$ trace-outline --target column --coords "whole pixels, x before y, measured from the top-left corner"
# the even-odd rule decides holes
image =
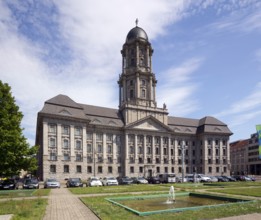
[[[70,128],[70,155],[71,157],[75,157],[75,145],[74,130],[74,125],[71,125]],[[72,161],[72,158],[71,159]]]
[[[137,164],[138,158],[138,151],[137,138],[137,134],[135,134],[134,139],[135,155],[135,160]]]
[[[144,148],[143,153],[144,157],[142,158],[144,158],[144,162],[142,163],[147,163],[146,159],[147,161],[147,152],[146,139],[146,135],[144,135],[144,139],[143,142]]]
[[[160,140],[160,159],[162,165],[163,159],[163,138],[161,135]]]
[[[62,139],[61,132],[62,134],[61,124],[57,124],[57,158],[58,160],[59,156],[62,156]]]
[[[117,159],[117,155],[116,154],[117,150],[117,146],[116,141],[117,141],[117,137],[114,133],[113,135],[113,139],[112,146],[113,158],[112,156],[113,161],[116,161]]]
[[[168,151],[168,159],[170,165],[171,163],[171,139],[172,138],[168,137],[168,149],[167,147]]]
[[[136,73],[136,87],[137,85],[136,92],[136,98],[140,98],[140,80],[139,73]]]
[[[125,137],[125,152],[126,160],[129,159],[129,152],[128,139],[128,135],[126,132]]]
[[[149,100],[154,100],[153,94],[152,81],[152,76],[150,76],[149,85]]]
[[[43,155],[48,155],[48,144],[49,146],[48,139],[48,124],[47,122],[43,122]]]
[[[103,133],[103,153],[102,151],[103,155],[103,162],[104,164],[106,159],[107,153],[106,155],[107,150],[106,137],[106,133]]]
[[[151,139],[152,143],[151,149],[152,151],[152,158],[151,158],[153,166],[155,163],[155,140],[153,134],[152,136],[152,141]]]
[[[87,131],[86,133],[86,128],[87,127],[83,126],[83,132],[82,136],[83,134],[82,139],[82,144],[83,150],[82,148],[83,155],[83,159],[86,158],[87,152],[87,133],[86,135]]]

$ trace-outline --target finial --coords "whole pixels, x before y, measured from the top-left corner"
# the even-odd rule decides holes
[[[136,28],[138,25],[138,18],[137,17],[135,22],[136,24]]]

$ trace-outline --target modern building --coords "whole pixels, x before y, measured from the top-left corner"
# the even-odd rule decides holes
[[[240,140],[233,142],[230,144],[231,166],[231,173],[237,175],[261,175],[261,161],[259,158],[259,150],[258,135],[259,134],[255,133],[251,135],[249,139]]]
[[[194,119],[169,116],[166,104],[161,107],[157,106],[156,93],[157,81],[156,76],[152,71],[152,60],[153,50],[145,31],[136,25],[128,34],[121,50],[122,58],[122,72],[119,77],[118,83],[119,89],[119,108],[115,109],[78,103],[65,95],[59,95],[46,101],[42,110],[38,113],[36,137],[36,144],[40,146],[38,155],[39,165],[38,175],[42,179],[53,177],[60,179],[71,177],[79,177],[86,179],[91,176],[150,176],[162,173],[173,173],[180,174],[197,172],[213,175],[230,174],[230,159],[229,138],[232,133],[224,123],[213,117],[204,117],[200,119]]]

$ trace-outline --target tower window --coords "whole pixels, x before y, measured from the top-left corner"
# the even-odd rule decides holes
[[[146,96],[146,92],[143,88],[142,93],[142,98],[145,98]]]
[[[133,99],[134,97],[134,91],[132,90],[130,90],[130,98]]]
[[[130,80],[130,84],[132,87],[133,83],[133,80]]]

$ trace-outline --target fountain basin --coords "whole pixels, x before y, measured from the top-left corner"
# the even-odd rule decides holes
[[[186,193],[176,193],[175,196],[176,197],[174,202],[170,203],[166,199],[169,194],[135,196],[123,197],[106,198],[106,200],[127,210],[131,212],[140,216],[150,215],[155,214],[161,213],[176,212],[180,212],[190,210],[196,210],[208,207],[208,208],[226,205],[229,205],[234,203],[241,202],[239,203],[253,202],[253,200],[246,200],[221,196],[198,193],[184,192]]]

